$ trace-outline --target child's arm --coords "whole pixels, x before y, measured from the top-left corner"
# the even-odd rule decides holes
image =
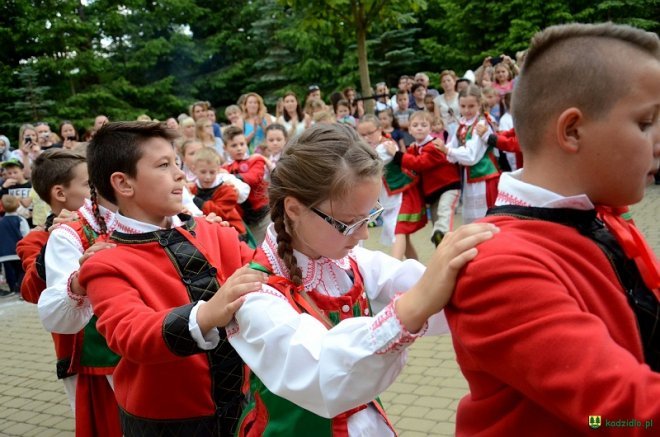
[[[438,250],[431,262],[435,272],[425,273],[411,291],[412,295],[401,306],[400,298],[373,317],[356,317],[343,320],[330,328],[308,314],[299,314],[281,293],[266,285],[258,292],[246,295],[244,303],[236,313],[235,318],[227,327],[229,341],[246,363],[272,392],[323,417],[333,417],[342,412],[371,401],[392,383],[403,367],[403,351],[420,334],[411,334],[411,329],[420,330],[430,315],[441,310],[449,298],[453,289],[456,273],[465,262],[474,257],[476,250],[471,247],[492,235],[489,225],[480,225],[460,231]],[[396,276],[392,275],[392,295],[402,283]],[[425,307],[410,310],[411,303]],[[420,273],[423,268],[420,264],[417,269]],[[345,311],[353,311],[347,305]]]
[[[17,253],[22,263],[23,269],[25,273],[24,278],[21,284],[21,295],[25,301],[36,304],[42,292],[46,287],[45,278],[45,272],[43,264],[43,251],[49,236],[48,232],[35,230],[19,241],[16,248]]]
[[[231,173],[221,173],[223,183],[227,183],[231,185],[235,190],[237,194],[237,203],[243,203],[248,197],[250,193],[251,189],[250,185],[244,182]]]
[[[421,153],[417,155],[410,153],[404,153],[398,152],[394,155],[393,162],[399,163],[402,168],[414,171],[419,173],[429,171],[440,167],[440,166],[448,164],[448,162],[445,154],[440,151],[434,144],[422,146]],[[437,139],[434,141],[442,141]]]
[[[236,176],[251,187],[257,186],[263,179],[265,174],[265,162],[262,158],[252,157],[249,160],[249,167],[247,171],[243,173],[240,173]]]
[[[81,265],[91,254],[103,248],[115,246],[114,244],[106,243],[98,243],[84,252],[82,244],[75,230],[68,226],[62,225],[52,231],[47,244],[45,253],[46,287],[39,298],[38,307],[40,318],[44,327],[47,331],[63,334],[75,334],[85,327],[93,315],[91,305],[84,292],[79,286],[77,279],[77,273]]]
[[[483,157],[487,150],[486,138],[489,133],[493,131],[488,127],[488,131],[483,136],[479,136],[475,131],[473,136],[466,142],[466,147],[451,147],[439,148],[446,153],[448,162],[457,163],[466,166],[471,166],[479,162]]]

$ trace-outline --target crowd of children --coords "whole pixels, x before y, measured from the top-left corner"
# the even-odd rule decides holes
[[[378,114],[366,114],[352,87],[332,96],[332,110],[321,99],[319,86],[311,86],[303,109],[294,93],[286,93],[276,116],[270,116],[260,95],[250,92],[224,111],[230,124],[220,127],[208,102],[195,102],[186,116],[160,123],[142,115],[139,122],[112,122],[101,116],[86,143],[80,143],[71,123],[62,123],[65,141],[52,141],[43,124],[22,126],[17,153],[8,154],[9,140],[2,136],[0,255],[9,291],[36,305],[43,327],[53,335],[57,377],[62,380],[75,417],[77,436],[194,435],[272,435],[284,430],[293,435],[396,435],[377,397],[402,371],[406,348],[423,334],[448,332],[445,305],[458,360],[474,394],[462,400],[457,417],[457,434],[535,432],[540,422],[549,435],[570,433],[582,418],[594,413],[655,417],[657,407],[644,401],[660,388],[656,326],[660,283],[659,263],[631,222],[621,218],[625,207],[640,200],[644,182],[657,175],[660,152],[658,37],[626,27],[607,24],[555,26],[536,36],[522,70],[508,57],[486,59],[475,84],[462,82],[449,69],[440,74],[443,95],[429,88],[428,75],[417,75],[413,85],[404,76],[393,99],[378,95]],[[554,82],[550,67],[574,75],[584,58],[601,67],[610,95],[598,97],[578,80],[550,99],[540,87]],[[586,43],[637,59],[632,90],[615,83],[621,69],[580,45]],[[431,220],[430,241],[437,247],[426,269],[419,261],[411,237]],[[360,247],[375,220],[382,221],[381,244],[393,247],[391,256]],[[625,372],[634,389],[616,400],[597,387],[616,387]],[[453,229],[460,202],[464,227]],[[596,359],[607,360],[612,371],[599,371]],[[588,376],[594,379],[583,389],[576,386]],[[546,96],[543,112],[533,105]],[[554,345],[551,354],[543,351],[548,340]],[[536,372],[526,372],[526,364],[535,362]],[[600,393],[594,401],[582,394]],[[559,54],[571,52],[570,63]]]

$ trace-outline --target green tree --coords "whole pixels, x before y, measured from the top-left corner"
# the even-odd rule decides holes
[[[355,38],[360,82],[363,96],[371,96],[372,92],[369,71],[367,48],[367,35],[375,23],[379,23],[385,26],[392,26],[397,27],[411,24],[416,21],[414,13],[426,9],[426,0],[410,0],[393,2],[388,0],[348,0],[314,1],[286,0],[284,2],[300,12],[302,19],[300,23],[302,28],[322,28],[329,25],[334,26],[344,26],[349,31],[354,32]],[[366,106],[367,112],[373,112],[374,101],[367,99]]]

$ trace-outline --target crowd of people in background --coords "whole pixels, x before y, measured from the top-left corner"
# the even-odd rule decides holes
[[[498,160],[488,183],[488,187],[496,186],[498,172],[517,169],[522,163],[518,148],[497,150],[497,133],[515,138],[510,110],[510,97],[519,64],[507,55],[495,58],[487,58],[475,72],[469,71],[462,77],[448,69],[439,74],[439,90],[431,86],[428,74],[402,75],[395,90],[382,81],[376,84],[371,98],[361,99],[352,86],[323,97],[319,85],[311,85],[303,99],[293,92],[285,92],[270,112],[259,94],[252,92],[240,96],[235,104],[227,106],[224,111],[224,122],[209,101],[197,101],[190,105],[188,111],[164,120],[165,125],[179,134],[175,142],[180,164],[189,184],[189,199],[194,212],[203,210],[204,202],[191,193],[201,188],[207,190],[226,180],[238,186],[234,208],[214,208],[233,217],[236,211],[246,226],[237,226],[244,239],[254,245],[259,244],[268,221],[266,189],[270,172],[275,166],[287,141],[315,123],[342,123],[359,130],[359,124],[370,127],[363,137],[374,147],[390,142],[396,144],[396,151],[425,158],[444,145],[458,147],[466,145],[466,136],[471,137],[472,125],[482,124],[489,128],[479,135],[479,147],[473,146],[469,157],[455,158],[451,163],[434,160],[423,172],[400,166],[400,157],[389,168],[388,177],[401,176],[395,189],[386,183],[380,202],[389,207],[376,224],[384,225],[381,242],[392,247],[395,257],[418,257],[409,240],[409,234],[424,227],[428,217],[434,221],[432,241],[437,245],[447,231],[452,230],[455,202],[443,202],[445,211],[440,211],[441,223],[433,206],[445,191],[441,190],[430,197],[422,188],[440,167],[469,168],[486,158]],[[31,188],[32,163],[40,153],[53,148],[59,148],[82,152],[97,130],[110,120],[100,113],[88,129],[63,120],[54,131],[47,122],[26,123],[21,126],[16,141],[10,141],[8,135],[0,135],[1,193],[18,198],[18,206],[14,212],[0,207],[0,214],[15,214],[31,228],[44,225],[50,209]],[[479,184],[476,194],[469,198],[470,176],[467,172],[457,186],[453,179],[443,186],[451,187],[458,200],[463,187],[463,205],[469,222],[483,215],[488,204],[484,203],[485,189]],[[195,154],[206,147],[216,152],[218,165],[213,173],[218,179],[202,184]],[[1,254],[10,292],[16,292],[18,283],[10,265],[16,258],[11,247]],[[423,133],[417,139],[411,130],[410,120],[413,114],[420,111],[425,113]],[[460,97],[471,85],[474,112],[467,116]],[[365,112],[368,99],[373,101],[375,118]],[[142,114],[137,121],[153,121],[149,115]]]
[[[400,77],[395,93],[383,81],[364,99],[351,86],[323,98],[321,87],[311,84],[304,99],[288,91],[270,113],[261,95],[250,91],[224,110],[224,124],[208,101],[192,102],[187,112],[160,122],[143,113],[134,121],[113,122],[102,114],[81,138],[74,124],[64,121],[54,134],[47,122],[21,125],[15,149],[7,136],[0,136],[1,176],[0,256],[9,291],[38,306],[40,321],[54,337],[58,371],[74,411],[77,435],[264,435],[284,429],[293,434],[397,435],[377,398],[403,369],[406,348],[423,334],[452,332],[457,361],[472,391],[457,406],[457,435],[538,433],[540,422],[552,435],[569,434],[600,425],[600,416],[654,418],[658,413],[653,393],[660,392],[660,353],[657,348],[660,278],[658,260],[635,226],[626,207],[643,199],[645,187],[658,173],[660,43],[656,34],[609,23],[554,26],[534,36],[527,55],[487,57],[475,72],[441,71],[437,90],[424,72]],[[425,269],[410,238],[430,223],[429,242],[437,247]],[[381,243],[391,247],[391,255],[361,247],[371,225],[382,226]],[[600,73],[610,94],[589,86]],[[630,68],[609,61],[616,55],[632,59]],[[452,233],[458,207],[465,225]],[[631,75],[633,87],[620,85],[623,71]],[[567,76],[574,80],[550,96],[542,87],[558,90]],[[583,60],[593,71],[581,77]]]

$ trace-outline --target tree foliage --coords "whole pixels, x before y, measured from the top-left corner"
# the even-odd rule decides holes
[[[438,72],[449,67],[459,72],[478,66],[485,55],[510,54],[525,48],[532,34],[549,25],[574,21],[588,22],[615,21],[658,32],[659,0],[607,0],[598,2],[583,0],[509,0],[501,2],[479,2],[464,0],[257,0],[226,2],[212,0],[5,0],[0,6],[0,131],[15,139],[20,123],[47,120],[53,127],[66,118],[82,128],[90,125],[96,114],[103,113],[114,119],[133,119],[144,113],[160,120],[184,112],[193,100],[207,100],[220,108],[235,102],[239,95],[252,90],[262,95],[271,108],[285,90],[294,90],[302,97],[308,85],[317,83],[327,95],[336,90],[360,84],[363,92],[368,92],[371,79],[395,84],[399,75],[419,71]]]

